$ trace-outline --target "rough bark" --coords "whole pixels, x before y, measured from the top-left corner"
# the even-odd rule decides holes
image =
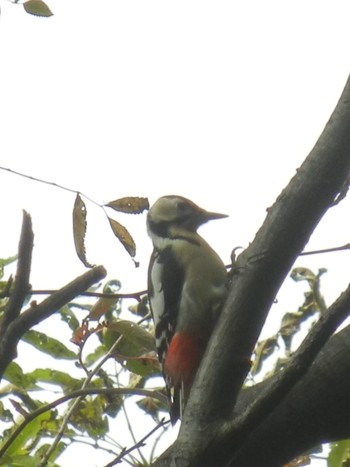
[[[338,197],[348,179],[350,170],[350,80],[348,80],[339,102],[317,143],[295,175],[268,212],[266,219],[250,246],[239,257],[233,276],[229,296],[218,324],[213,334],[209,348],[194,383],[177,441],[154,465],[159,466],[222,466],[265,465],[271,467],[280,464],[243,463],[243,459],[252,449],[251,439],[257,439],[260,428],[273,416],[262,409],[260,418],[255,419],[255,426],[249,426],[249,410],[246,414],[247,421],[240,420],[239,426],[234,424],[238,412],[234,408],[245,378],[249,370],[249,360],[270,308],[281,284],[320,220]],[[292,381],[291,388],[280,395],[279,405],[283,406],[297,387],[297,381]],[[268,452],[267,447],[273,444],[273,439],[267,438],[260,451]],[[326,432],[324,437],[320,436],[314,438],[327,439]],[[306,350],[305,359],[311,359]],[[300,375],[300,384],[306,376]]]

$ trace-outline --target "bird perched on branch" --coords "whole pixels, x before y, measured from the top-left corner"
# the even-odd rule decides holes
[[[173,423],[181,417],[193,382],[211,334],[222,307],[227,291],[226,283],[227,277],[226,268],[217,254],[197,232],[198,227],[208,221],[227,217],[227,215],[206,211],[184,197],[170,195],[158,199],[150,209],[147,218],[147,231],[152,240],[154,249],[150,261],[148,279],[149,301],[155,325],[155,336],[158,353],[170,400],[170,415]]]

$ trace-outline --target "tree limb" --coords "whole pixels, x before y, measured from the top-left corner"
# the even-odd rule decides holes
[[[262,423],[255,430],[237,452],[231,462],[230,466],[249,467],[257,465],[261,467],[279,467],[310,449],[322,443],[344,439],[350,437],[349,413],[350,409],[350,362],[349,358],[350,348],[350,325],[332,336],[317,357],[306,374],[291,390],[281,403],[276,405]],[[272,387],[279,376],[277,375],[264,382],[242,391],[236,407],[237,413],[243,413],[261,394],[267,391]]]
[[[297,350],[287,363],[284,369],[275,376],[272,382],[265,391],[260,391],[259,394],[249,407],[242,413],[234,418],[229,429],[228,423],[225,429],[225,442],[222,438],[222,450],[234,450],[234,443],[238,446],[247,444],[250,435],[262,422],[268,416],[293,388],[297,382],[303,378],[318,354],[327,341],[343,321],[350,314],[350,285],[333,304],[328,309],[311,329],[309,333]]]
[[[249,370],[249,360],[269,310],[280,286],[296,258],[302,250],[319,221],[333,203],[349,175],[350,165],[350,80],[348,80],[339,102],[317,143],[287,187],[283,190],[273,207],[269,209],[266,219],[251,245],[238,257],[237,265],[230,289],[229,296],[193,386],[183,419],[178,439],[174,448],[153,465],[200,466],[205,461],[206,467],[226,464],[233,453],[226,453],[225,463],[218,449],[220,437],[223,433],[223,428],[231,414],[244,380]]]

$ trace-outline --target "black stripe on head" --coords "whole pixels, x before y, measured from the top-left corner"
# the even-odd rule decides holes
[[[164,221],[157,222],[150,220],[149,219],[148,224],[149,228],[151,232],[158,236],[162,238],[168,238],[174,240],[183,240],[193,244],[199,246],[200,244],[196,239],[190,236],[182,235],[174,235],[170,233],[170,227],[172,223]]]
[[[168,237],[169,227],[169,222],[164,221],[156,222],[148,218],[148,222],[149,230],[156,235],[165,238],[163,237]]]

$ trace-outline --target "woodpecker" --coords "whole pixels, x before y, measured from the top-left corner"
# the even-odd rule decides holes
[[[155,325],[155,337],[158,354],[170,401],[170,416],[173,424],[181,417],[193,382],[211,334],[224,302],[227,290],[227,272],[224,264],[217,254],[197,232],[198,227],[208,221],[227,217],[226,215],[204,210],[185,197],[170,195],[159,198],[149,210],[147,218],[147,229],[154,246],[149,265],[148,278],[148,286],[149,302]]]

